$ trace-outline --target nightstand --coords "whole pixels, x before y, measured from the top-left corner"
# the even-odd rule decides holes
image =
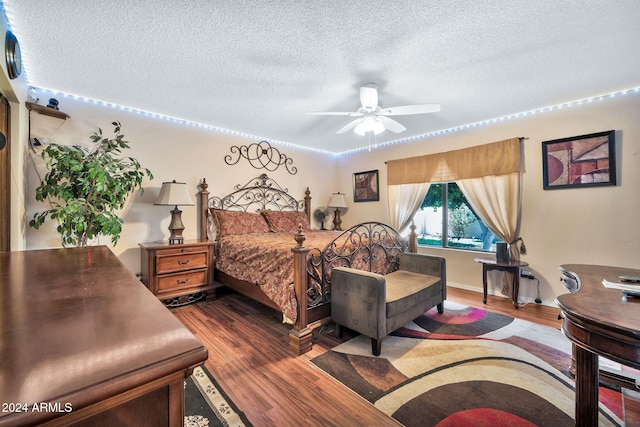
[[[168,307],[175,307],[206,299],[210,295],[215,296],[214,277],[215,242],[194,241],[186,241],[181,244],[170,244],[166,242],[158,242],[140,243],[141,251],[141,281]]]

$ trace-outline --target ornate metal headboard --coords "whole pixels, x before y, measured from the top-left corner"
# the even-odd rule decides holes
[[[310,191],[307,186],[303,200],[298,200],[289,194],[287,189],[282,187],[276,182],[265,174],[261,175],[250,180],[244,185],[239,184],[234,187],[234,191],[222,197],[214,196],[209,198],[208,185],[204,179],[200,186],[199,200],[201,208],[200,231],[200,240],[207,240],[207,219],[210,209],[216,209],[235,210],[249,212],[258,212],[266,209],[279,211],[290,210],[303,210],[310,220]]]
[[[268,209],[280,211],[287,210],[303,210],[305,206],[304,200],[297,200],[289,194],[287,189],[283,188],[272,179],[265,174],[259,176],[251,180],[244,185],[238,185],[234,187],[234,191],[226,196],[220,197],[215,196],[208,199],[208,208],[231,210],[241,210],[247,212],[253,211],[257,212]]]

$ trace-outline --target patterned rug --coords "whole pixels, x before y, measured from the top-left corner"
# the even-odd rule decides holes
[[[445,302],[445,313],[440,315],[433,309],[383,340],[381,357],[372,357],[370,337],[358,336],[311,360],[311,365],[320,369],[368,401],[381,411],[405,426],[458,426],[463,425],[510,426],[574,426],[574,382],[569,372],[571,361],[571,343],[559,330],[470,307]],[[600,387],[600,425],[623,426],[622,398],[619,391]]]
[[[197,367],[191,376],[185,380],[185,427],[216,427],[220,426],[229,427],[250,427],[251,425],[244,415],[227,396],[210,374],[204,367]]]

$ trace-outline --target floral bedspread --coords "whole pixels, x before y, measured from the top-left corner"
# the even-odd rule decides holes
[[[216,268],[236,278],[256,284],[280,309],[288,321],[295,322],[297,318],[297,302],[295,294],[293,275],[293,254],[291,250],[296,244],[292,232],[266,232],[223,236],[218,241],[218,254],[216,260]],[[305,230],[306,239],[304,243],[305,247],[322,249],[341,232],[335,231]]]

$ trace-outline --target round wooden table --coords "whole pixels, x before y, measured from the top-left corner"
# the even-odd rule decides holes
[[[576,392],[575,410],[576,426],[598,426],[599,378],[599,355],[636,369],[640,368],[640,299],[630,297],[628,302],[622,302],[622,290],[606,289],[602,283],[603,279],[613,282],[618,282],[621,275],[640,276],[640,270],[608,266],[569,264],[560,267],[572,277],[578,279],[579,286],[575,292],[558,296],[556,301],[561,310],[563,319],[562,331],[573,343],[575,370]],[[630,389],[636,385],[632,379]]]

